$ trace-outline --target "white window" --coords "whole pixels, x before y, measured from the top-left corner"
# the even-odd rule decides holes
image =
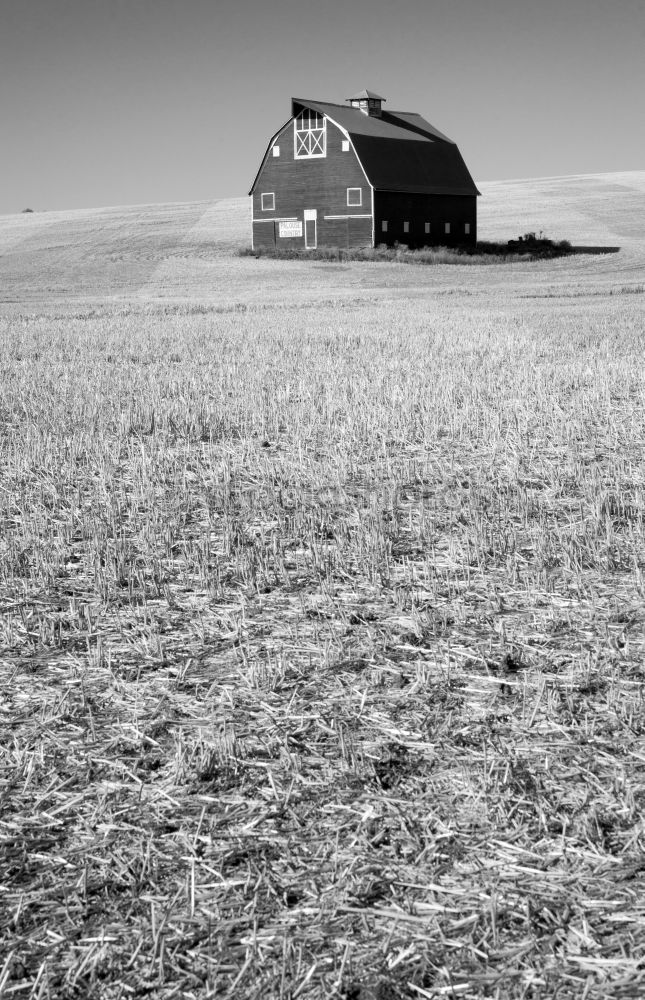
[[[431,226],[430,222],[425,222],[424,227],[425,234],[429,234],[431,231]]]
[[[326,120],[324,116],[309,109],[304,109],[294,120],[294,158],[301,158],[324,157],[326,153]]]
[[[275,197],[274,193],[261,193],[261,211],[271,211],[275,210]]]
[[[383,220],[381,224],[381,228],[382,232],[387,232],[388,230],[388,222],[387,220]]]
[[[341,147],[343,152],[345,152],[349,151],[350,146],[349,141],[350,140],[342,140],[342,142]]]
[[[445,223],[445,234],[450,234],[451,230],[451,224],[449,223]]]
[[[280,149],[279,145],[274,145],[272,149],[272,153],[273,157],[279,157],[280,155]]]
[[[470,223],[465,223],[464,231],[466,235],[469,235],[471,230],[470,225]]]
[[[358,207],[362,206],[362,188],[347,188],[347,206],[352,207]]]
[[[404,221],[403,225],[403,229],[404,233],[409,233],[410,226],[409,221]]]

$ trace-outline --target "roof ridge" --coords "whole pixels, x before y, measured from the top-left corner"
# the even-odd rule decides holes
[[[331,106],[338,107],[351,111],[358,110],[347,104],[339,104],[341,103],[317,99],[292,97],[292,101],[299,103],[308,103],[323,104]],[[358,113],[363,113],[359,111]]]
[[[348,103],[342,103],[316,99],[292,97],[291,100],[300,103],[307,103],[324,104],[333,107],[337,107],[347,111],[354,111],[360,114],[364,114],[360,110],[352,106]],[[401,109],[397,110],[384,110],[384,114],[391,114],[389,115],[402,114],[415,115],[418,117],[423,117],[420,112],[412,111],[407,111]]]

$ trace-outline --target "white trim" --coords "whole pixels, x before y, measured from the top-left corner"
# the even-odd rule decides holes
[[[252,223],[258,223],[294,221],[298,221],[298,217],[272,217],[270,218],[252,218]]]
[[[357,219],[364,218],[372,218],[371,213],[365,213],[363,214],[329,215],[325,215],[323,218],[326,220]]]
[[[364,175],[366,181],[369,187],[374,190],[371,184],[360,159],[353,145],[349,132],[329,115],[325,115],[327,119],[334,124],[350,143],[350,148],[354,153]]]
[[[372,246],[375,246],[375,227],[374,204],[374,187],[371,183],[363,166],[362,162],[353,145],[349,132],[329,115],[326,115],[327,120],[334,124],[350,143],[350,148],[354,153],[365,178],[367,184],[371,192],[372,237]]]
[[[280,146],[276,144],[272,147],[272,154],[274,158],[276,158],[280,156]]]
[[[304,209],[304,237],[305,249],[317,249],[317,209]],[[311,223],[312,221],[314,225],[314,237],[313,244],[309,245],[307,241],[307,223]]]
[[[362,187],[348,187],[346,197],[346,203],[348,207],[362,207]],[[350,201],[350,192],[358,192],[358,201],[354,202]]]
[[[350,141],[347,139],[343,139],[341,142],[341,151],[344,152],[349,152],[350,150]]]
[[[270,138],[260,165],[255,175],[249,194],[251,197],[255,192],[257,183],[261,173],[269,156],[270,149],[272,148],[273,144],[282,131],[290,126],[294,117],[290,117]]]
[[[326,153],[327,139],[326,116],[304,106],[302,110],[293,117],[294,160],[300,159],[321,158],[326,158]],[[311,114],[315,114],[317,118],[322,118],[322,127],[314,129],[311,128],[298,130],[297,125],[298,118],[303,114],[305,110]],[[299,141],[301,147],[304,143],[304,139],[298,139],[299,135],[303,136],[307,135],[312,136],[314,132],[322,132],[321,138],[315,140],[316,145],[320,151],[316,152],[299,152]],[[313,140],[310,137],[309,144],[310,149]]]
[[[260,203],[261,211],[275,211],[275,192],[262,192],[260,195]],[[264,199],[269,197],[273,200],[270,206],[265,208]]]

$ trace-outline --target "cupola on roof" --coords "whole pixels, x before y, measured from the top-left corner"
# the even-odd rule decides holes
[[[382,112],[382,104],[386,99],[371,91],[365,89],[347,99],[351,106],[359,110],[364,114],[373,117],[381,118]]]
[[[346,99],[346,100],[351,101],[355,100],[368,99],[378,100],[384,102],[387,100],[374,92],[364,89],[358,93]]]

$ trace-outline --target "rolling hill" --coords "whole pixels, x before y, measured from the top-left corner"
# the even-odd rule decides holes
[[[318,297],[368,294],[410,294],[421,287],[442,288],[467,284],[470,289],[504,287],[525,288],[536,280],[555,282],[555,286],[610,289],[613,282],[642,281],[645,277],[645,171],[480,183],[479,236],[482,240],[504,241],[528,231],[544,231],[550,238],[570,240],[574,245],[620,248],[618,254],[585,256],[534,265],[513,264],[467,270],[459,266],[403,269],[396,265],[346,264],[340,267],[317,262],[293,262],[241,259],[234,252],[250,243],[250,206],[247,198],[0,216],[0,307],[3,311],[91,301],[196,300],[226,304],[279,300],[288,286],[291,294]],[[294,274],[298,274],[297,288],[292,288]]]

